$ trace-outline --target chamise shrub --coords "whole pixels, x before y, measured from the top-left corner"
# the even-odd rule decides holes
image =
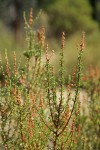
[[[91,70],[89,75],[83,76],[82,71],[82,57],[85,45],[84,40],[86,34],[82,33],[82,39],[80,44],[78,48],[78,53],[77,64],[75,64],[72,75],[68,77],[68,81],[66,89],[65,87],[64,70],[65,72],[64,63],[65,34],[66,33],[62,32],[61,39],[61,47],[59,65],[59,76],[58,80],[56,79],[54,66],[51,65],[50,58],[54,55],[54,51],[52,51],[52,54],[49,54],[49,47],[46,42],[45,33],[45,28],[41,27],[38,31],[33,31],[34,22],[32,9],[31,8],[28,22],[24,14],[25,27],[26,35],[27,49],[24,53],[25,64],[23,65],[17,57],[15,51],[12,55],[13,59],[13,67],[11,68],[9,63],[9,59],[7,53],[7,49],[5,52],[5,66],[3,65],[2,60],[2,54],[0,57],[0,74],[2,74],[2,78],[0,81],[0,148],[6,150],[59,150],[88,150],[86,149],[95,150],[99,150],[100,146],[99,138],[100,124],[99,115],[100,109],[99,105],[100,91],[99,83],[100,77],[97,68],[91,74]],[[87,101],[87,105],[88,113],[84,113],[81,102],[80,95],[82,89],[85,89],[85,93],[88,95],[85,97]],[[42,59],[42,55],[45,50],[45,60]]]

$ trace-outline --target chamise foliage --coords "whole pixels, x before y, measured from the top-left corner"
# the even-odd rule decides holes
[[[49,47],[45,39],[45,30],[43,26],[37,31],[33,31],[34,22],[32,9],[30,10],[29,21],[24,14],[26,36],[27,48],[23,55],[25,62],[23,68],[16,55],[15,51],[12,55],[13,59],[13,68],[10,67],[7,51],[5,53],[5,61],[6,65],[3,67],[2,61],[2,57],[0,57],[0,73],[2,73],[3,78],[0,82],[0,148],[3,150],[62,150],[88,150],[86,149],[95,150],[99,150],[100,148],[99,140],[100,120],[100,108],[99,104],[100,92],[100,85],[99,87],[100,76],[97,67],[94,69],[90,67],[89,75],[82,75],[82,58],[85,46],[85,35],[83,31],[82,38],[80,44],[78,48],[78,52],[77,65],[76,63],[72,74],[69,78],[67,85],[65,85],[64,72],[65,71],[64,64],[65,35],[62,31],[61,40],[61,47],[59,65],[59,76],[57,81],[56,79],[55,72],[55,68],[51,64],[50,59],[54,54],[54,50],[50,55],[48,51]],[[86,100],[86,105],[85,110],[88,109],[84,113],[84,101],[82,105],[82,100],[79,95],[85,90],[83,97],[83,100]],[[42,54],[45,50],[45,61],[42,60]]]

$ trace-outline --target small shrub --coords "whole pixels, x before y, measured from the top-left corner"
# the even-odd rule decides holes
[[[86,118],[85,122],[84,120],[83,133],[82,133],[84,137],[84,144],[83,149],[94,149],[99,150],[100,148],[100,137],[99,139],[100,133],[100,104],[99,99],[100,101],[100,83],[99,85],[100,80],[100,76],[99,71],[97,67],[93,68],[91,65],[89,69],[87,76],[86,74],[83,79],[84,81],[83,87],[84,87],[87,93],[87,96],[86,101],[87,105],[88,113],[84,113],[84,115]]]
[[[16,57],[16,53],[14,51],[13,58],[13,68],[10,68],[7,52],[5,54],[5,60],[6,64],[4,67],[2,64],[2,59],[0,59],[0,71],[3,77],[0,83],[0,145],[2,149],[9,150],[19,150],[17,149],[26,150],[46,150],[50,149],[55,150],[61,150],[78,149],[82,149],[81,143],[86,144],[85,148],[88,148],[88,143],[84,142],[83,137],[90,138],[90,132],[88,137],[85,130],[89,128],[90,119],[84,119],[80,112],[80,99],[79,97],[80,89],[82,86],[81,76],[82,64],[82,55],[84,48],[84,32],[82,35],[82,39],[81,43],[79,47],[79,52],[78,56],[77,63],[74,68],[73,73],[69,78],[66,91],[65,90],[64,67],[64,56],[65,36],[65,32],[62,33],[61,42],[61,48],[59,66],[59,77],[56,81],[55,71],[54,67],[51,65],[50,60],[52,56],[48,54],[48,44],[45,44],[45,31],[44,27],[40,28],[37,32],[33,31],[32,28],[34,24],[32,8],[30,12],[29,23],[24,15],[26,34],[26,38],[28,45],[27,49],[24,53],[25,61],[26,63],[22,65],[21,64]],[[91,117],[92,109],[92,104],[90,104],[89,109],[89,118]],[[42,54],[45,49],[45,62],[42,61]],[[83,129],[83,124],[86,120],[86,125]],[[99,128],[97,119],[96,123],[96,127]],[[66,97],[64,96],[65,91],[67,95]],[[73,97],[73,88],[75,93]],[[92,94],[91,100],[94,96]],[[96,96],[94,100],[97,100]],[[93,129],[91,124],[91,130]],[[95,131],[91,132],[95,134]],[[90,146],[92,141],[90,140]],[[93,149],[95,144],[94,144],[92,148]],[[82,122],[82,117],[84,120]],[[88,86],[90,87],[87,81]],[[89,94],[91,90],[90,88]],[[99,148],[95,147],[97,149]]]

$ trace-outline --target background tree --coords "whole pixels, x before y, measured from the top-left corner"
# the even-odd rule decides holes
[[[94,30],[95,30],[96,26],[97,27],[95,22],[93,21],[91,15],[92,17],[92,8],[89,2],[90,1],[84,0],[76,0],[78,1],[70,0],[54,0],[48,1],[50,0],[42,0],[42,4],[40,0],[38,0],[38,2],[39,6],[43,8],[47,13],[49,18],[49,22],[52,28],[52,33],[57,34],[61,33],[62,29],[63,30],[67,32],[67,34],[71,34],[80,30],[85,30],[86,32],[90,32]]]
[[[91,5],[92,5],[93,10],[92,14],[94,19],[100,23],[100,0],[89,0]]]
[[[15,35],[16,36],[20,30],[23,18],[22,15],[24,10],[26,11],[26,15],[29,10],[32,6],[34,10],[34,14],[42,8],[45,14],[44,15],[45,22],[48,22],[52,28],[52,32],[50,32],[50,34],[52,33],[55,35],[57,35],[62,32],[62,30],[67,32],[67,34],[71,35],[71,34],[80,30],[85,30],[86,32],[90,32],[94,30],[97,26],[96,27],[96,23],[93,19],[98,20],[96,21],[100,22],[100,0],[95,1],[93,0],[76,0],[78,1],[72,0],[48,0],[28,0],[30,1],[24,0],[0,0],[0,19],[4,21],[4,23],[14,31]]]
[[[25,1],[19,0],[0,0],[0,19],[5,23],[8,28],[10,27],[14,33],[15,37],[17,37],[19,33],[21,28],[21,24],[23,19],[23,11],[26,11],[26,15],[28,10],[29,12],[30,7],[34,7],[35,1],[31,0],[30,1],[24,0]]]

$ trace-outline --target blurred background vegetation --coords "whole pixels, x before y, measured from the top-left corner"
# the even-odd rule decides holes
[[[59,61],[60,41],[61,33],[63,30],[66,34],[65,60],[65,66],[68,74],[69,73],[71,72],[71,68],[75,63],[77,56],[77,45],[80,41],[82,31],[85,31],[86,35],[86,46],[84,56],[84,62],[85,68],[88,68],[90,64],[95,65],[97,65],[100,69],[100,13],[100,0],[0,0],[0,48],[1,52],[4,52],[6,47],[8,50],[8,54],[11,59],[12,55],[12,51],[16,51],[19,57],[20,53],[26,50],[24,31],[23,11],[27,12],[26,13],[27,18],[28,17],[30,8],[33,7],[33,13],[35,18],[36,16],[41,9],[43,11],[42,12],[39,19],[35,25],[34,28],[36,31],[39,27],[43,26],[46,28],[46,32],[47,40],[49,44],[50,50],[54,49],[56,52],[55,56],[53,58],[52,63],[56,66],[56,70],[58,70]]]

